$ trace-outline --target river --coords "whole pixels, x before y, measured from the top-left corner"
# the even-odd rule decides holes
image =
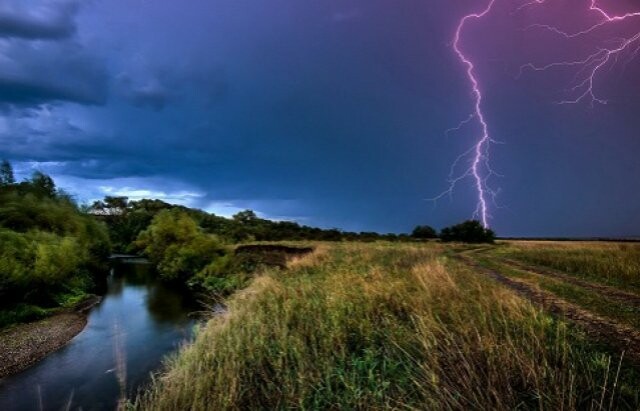
[[[121,264],[115,264],[107,280],[106,291],[100,304],[90,310],[87,326],[63,348],[53,353],[27,370],[0,381],[0,410],[6,411],[19,410],[114,410],[123,388],[127,396],[132,397],[139,388],[149,381],[151,372],[158,370],[165,355],[174,351],[183,343],[191,338],[196,321],[192,313],[198,310],[194,297],[174,287],[168,286],[154,279],[147,264]]]

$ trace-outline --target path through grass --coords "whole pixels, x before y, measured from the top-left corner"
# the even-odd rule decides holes
[[[228,301],[228,314],[212,318],[199,332],[196,340],[168,362],[165,372],[135,402],[135,408],[156,410],[263,409],[299,408],[310,409],[342,408],[371,409],[570,409],[638,408],[638,373],[624,365],[618,372],[618,362],[573,327],[546,314],[502,286],[446,257],[446,247],[438,244],[348,244],[318,245],[316,253],[289,264],[286,270],[267,271]]]

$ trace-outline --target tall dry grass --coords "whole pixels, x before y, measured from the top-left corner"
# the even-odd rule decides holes
[[[168,361],[166,370],[135,401],[135,408],[158,410],[265,409],[296,408],[319,409],[347,408],[364,409],[601,409],[640,406],[634,384],[638,382],[637,375],[626,371],[616,378],[616,363],[563,323],[555,321],[509,291],[445,260],[440,245],[346,245],[327,246],[324,251],[292,263],[288,270],[267,272],[229,300],[229,313],[212,319],[200,330],[194,342]]]
[[[623,288],[631,291],[640,292],[640,243],[586,242],[537,242],[515,241],[507,243],[506,247],[499,249],[500,254],[532,264],[549,267],[572,274],[585,279]]]

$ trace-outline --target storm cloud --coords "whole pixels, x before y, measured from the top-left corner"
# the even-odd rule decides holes
[[[39,105],[47,102],[66,101],[75,102],[83,104],[103,104],[106,100],[108,78],[100,62],[87,53],[83,47],[75,43],[31,44],[22,41],[0,44],[2,59],[0,65],[0,104],[31,105]]]
[[[292,0],[257,1],[195,0],[189,2],[113,0],[101,2],[32,2],[32,13],[0,8],[0,14],[39,28],[58,26],[60,35],[30,35],[0,30],[0,156],[15,161],[23,177],[36,168],[50,173],[83,202],[111,193],[147,194],[225,214],[250,207],[267,216],[294,218],[305,223],[354,230],[407,231],[418,223],[439,227],[468,218],[476,207],[472,184],[462,184],[452,197],[435,204],[427,200],[445,190],[451,162],[471,145],[477,131],[471,128],[446,136],[444,132],[468,116],[471,102],[463,71],[449,45],[459,15],[477,9],[477,2],[361,0],[298,1]],[[494,146],[494,167],[503,177],[491,181],[501,191],[492,210],[494,227],[502,235],[622,235],[640,231],[640,194],[632,187],[640,172],[636,157],[640,144],[634,132],[640,125],[634,113],[637,102],[629,87],[608,89],[618,103],[599,108],[553,106],[561,81],[543,83],[531,76],[516,81],[515,71],[523,57],[518,51],[533,41],[519,29],[527,21],[513,21],[506,8],[492,18],[471,28],[468,45],[486,90],[486,111],[494,136],[507,144]],[[619,84],[638,84],[632,61]],[[602,207],[617,211],[603,216]]]
[[[0,107],[9,105],[26,106],[36,106],[50,102],[68,101],[83,104],[102,104],[106,101],[108,77],[102,61],[91,53],[90,49],[73,38],[76,31],[76,20],[80,5],[77,1],[7,1],[0,4]]]
[[[75,17],[79,7],[79,2],[67,0],[36,2],[28,0],[4,0],[0,6],[0,37],[32,39],[47,39],[56,40],[70,37],[76,32]]]

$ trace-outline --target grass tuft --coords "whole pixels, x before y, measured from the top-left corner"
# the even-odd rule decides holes
[[[253,280],[250,286],[229,298],[227,314],[212,318],[198,333],[196,340],[167,362],[165,371],[133,403],[134,408],[155,410],[262,409],[300,408],[407,409],[598,409],[600,405],[632,409],[640,406],[637,392],[638,374],[624,366],[618,376],[617,365],[603,349],[593,345],[577,330],[545,314],[510,291],[447,259],[442,245],[340,244],[323,246],[314,254],[290,263],[286,271],[268,271]]]

